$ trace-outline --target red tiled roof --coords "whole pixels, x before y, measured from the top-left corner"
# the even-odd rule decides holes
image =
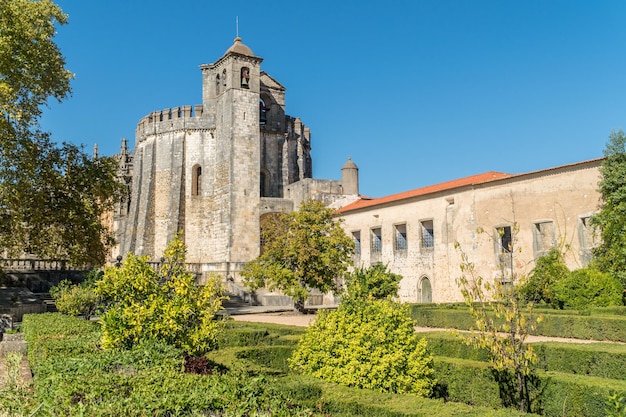
[[[547,173],[558,170],[571,168],[589,164],[599,165],[604,158],[597,158],[589,160],[563,165],[557,167],[545,169],[519,174],[510,174],[498,172],[488,172],[445,182],[412,190],[379,198],[371,198],[360,195],[360,199],[337,210],[338,213],[346,212],[397,201],[438,192],[445,191],[464,186],[481,184],[506,178],[516,177],[520,177],[542,173]]]
[[[338,212],[341,213],[368,207],[410,198],[448,190],[469,185],[475,185],[514,176],[513,174],[497,172],[488,172],[484,173],[453,180],[412,190],[379,198],[374,198],[362,197],[356,201],[339,209]]]

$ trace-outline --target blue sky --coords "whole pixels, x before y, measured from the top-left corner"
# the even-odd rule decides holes
[[[96,142],[102,155],[117,153],[123,136],[133,145],[136,121],[154,110],[201,103],[201,64],[214,62],[230,47],[236,34],[236,16],[242,41],[263,59],[262,68],[287,88],[287,114],[299,117],[312,130],[313,170],[316,178],[340,179],[340,168],[350,155],[360,168],[360,192],[370,196],[382,196],[487,171],[526,172],[600,157],[611,131],[626,128],[626,1],[529,0],[285,1],[119,1],[57,0],[69,17],[69,24],[59,28],[56,39],[75,77],[72,96],[60,104],[52,103],[42,119],[42,127],[52,132],[54,140],[81,143],[90,151]]]

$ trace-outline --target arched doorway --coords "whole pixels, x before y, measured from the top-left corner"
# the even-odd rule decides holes
[[[430,281],[428,277],[424,277],[421,279],[420,286],[420,296],[421,294],[420,301],[422,303],[432,303],[432,289]]]

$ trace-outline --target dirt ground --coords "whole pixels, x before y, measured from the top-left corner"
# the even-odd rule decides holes
[[[315,314],[309,314],[303,315],[290,312],[285,312],[281,313],[255,314],[233,315],[232,318],[237,321],[257,322],[279,324],[306,327],[315,320]],[[595,343],[605,343],[595,340],[589,340],[569,338],[565,338],[541,336],[535,336],[529,335],[526,340],[528,343],[551,342],[574,343],[584,344]],[[450,329],[422,327],[415,327],[416,332],[447,331]],[[606,342],[609,343],[618,343],[616,342]]]

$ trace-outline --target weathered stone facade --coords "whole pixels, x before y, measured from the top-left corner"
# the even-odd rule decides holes
[[[600,159],[517,175],[491,172],[376,199],[362,199],[339,209],[344,228],[358,243],[359,253],[355,258],[355,264],[367,266],[379,262],[387,264],[392,271],[403,276],[399,295],[403,302],[444,302],[463,301],[455,280],[460,276],[461,252],[455,248],[456,241],[474,264],[478,274],[486,279],[508,279],[511,272],[518,275],[528,273],[534,265],[534,260],[555,245],[559,245],[565,252],[565,260],[570,269],[580,268],[589,261],[592,247],[597,243],[588,220],[597,209],[599,202],[598,186]]]
[[[159,260],[167,244],[180,231],[188,248],[187,262],[199,264],[201,272],[215,271],[238,281],[238,272],[244,264],[258,256],[260,247],[259,233],[261,216],[270,212],[291,211],[310,196],[331,202],[337,199],[354,202],[357,192],[346,200],[340,181],[326,180],[312,180],[311,140],[310,131],[300,120],[285,114],[285,88],[260,68],[262,60],[237,38],[224,55],[213,64],[202,65],[202,105],[184,106],[152,112],[138,123],[134,153],[130,155],[124,141],[120,155],[120,175],[129,187],[130,200],[121,201],[115,212],[114,224],[119,244],[112,257],[130,252]]]

